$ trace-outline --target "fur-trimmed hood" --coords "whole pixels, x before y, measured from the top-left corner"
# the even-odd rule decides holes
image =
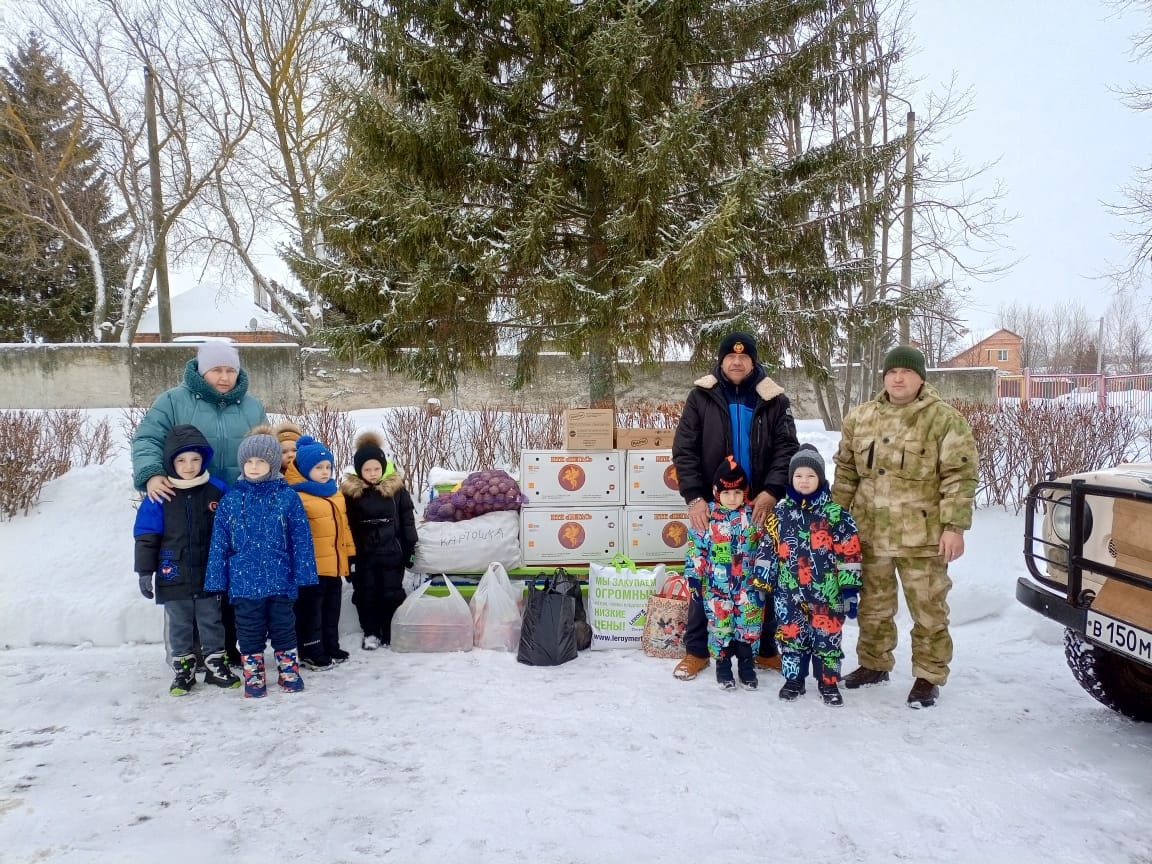
[[[766,402],[785,393],[784,388],[765,374],[755,386],[756,394]],[[710,390],[719,385],[720,381],[718,376],[712,372],[694,381],[694,385],[703,389]]]
[[[401,471],[390,462],[385,468],[385,474],[375,487],[384,497],[394,497],[400,490],[404,489],[404,479]],[[358,498],[374,487],[355,474],[346,474],[340,486],[340,491],[350,498]]]

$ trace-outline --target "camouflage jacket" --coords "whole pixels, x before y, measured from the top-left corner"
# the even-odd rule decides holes
[[[836,467],[832,500],[853,512],[864,550],[880,556],[929,557],[937,554],[942,530],[965,530],[971,527],[973,502],[977,481],[978,459],[971,430],[964,417],[941,399],[931,386],[924,384],[916,401],[904,406],[892,405],[885,392],[855,409],[844,420],[840,444],[834,458]]]

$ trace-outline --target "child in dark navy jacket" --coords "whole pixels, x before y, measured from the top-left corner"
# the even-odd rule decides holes
[[[207,471],[213,452],[203,434],[193,425],[176,425],[166,436],[163,458],[169,481],[175,489],[170,500],[158,502],[146,498],[141,502],[134,525],[135,563],[141,594],[164,606],[167,647],[175,675],[168,691],[173,695],[186,695],[195,684],[194,630],[198,630],[206,666],[205,683],[227,688],[239,687],[239,680],[231,671],[226,660],[220,595],[205,591],[205,575],[215,512],[226,488]],[[153,590],[154,575],[159,576]]]
[[[418,541],[413,501],[396,466],[387,460],[378,435],[366,431],[356,439],[354,458],[355,475],[347,475],[340,486],[347,505],[347,515],[353,537],[356,553],[351,580],[354,588],[353,599],[363,633],[362,646],[363,650],[374,650],[391,643],[391,619],[405,599],[403,580],[405,567],[411,565]]]
[[[842,656],[841,639],[845,617],[855,618],[861,579],[861,546],[855,522],[848,511],[831,501],[823,458],[811,444],[802,444],[789,463],[790,484],[787,493],[767,519],[754,575],[754,583],[769,592],[770,602],[774,602],[785,682],[778,696],[784,701],[794,701],[805,692],[804,680],[810,659],[819,681],[818,689],[825,704],[838,707],[844,703],[838,687]]]
[[[226,591],[235,609],[238,637],[243,663],[245,697],[266,696],[264,650],[269,638],[275,652],[281,689],[291,692],[302,691],[293,608],[300,586],[317,584],[318,578],[309,523],[299,496],[288,486],[280,472],[281,453],[278,440],[263,426],[256,428],[238,447],[238,459],[242,472],[238,482],[220,501],[213,533],[206,582],[208,590]]]
[[[707,621],[709,655],[716,659],[716,678],[723,690],[735,689],[731,659],[736,656],[739,680],[746,689],[756,689],[759,684],[754,664],[754,650],[760,640],[764,617],[764,602],[762,592],[752,588],[751,578],[760,531],[752,522],[752,507],[747,502],[748,480],[740,464],[730,454],[718,469],[713,480],[715,499],[709,506],[708,523],[703,533],[691,528],[684,572],[692,590],[701,598]]]

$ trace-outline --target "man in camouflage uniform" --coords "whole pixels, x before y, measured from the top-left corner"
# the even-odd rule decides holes
[[[970,528],[978,464],[972,432],[965,418],[925,383],[925,360],[920,350],[902,345],[887,353],[884,364],[884,389],[876,398],[859,406],[844,419],[840,445],[835,456],[836,474],[831,498],[852,513],[858,525],[863,554],[857,653],[860,666],[842,681],[848,690],[889,681],[897,635],[894,619],[898,608],[897,575],[913,620],[912,639],[913,686],[907,701],[914,709],[932,706],[948,676],[954,646],[949,631],[947,595],[952,585],[946,566],[964,553],[964,531]]]

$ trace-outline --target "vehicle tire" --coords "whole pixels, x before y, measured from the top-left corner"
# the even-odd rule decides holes
[[[1152,669],[1095,645],[1073,629],[1066,629],[1064,637],[1065,656],[1074,676],[1083,689],[1100,703],[1134,720],[1152,723]]]

